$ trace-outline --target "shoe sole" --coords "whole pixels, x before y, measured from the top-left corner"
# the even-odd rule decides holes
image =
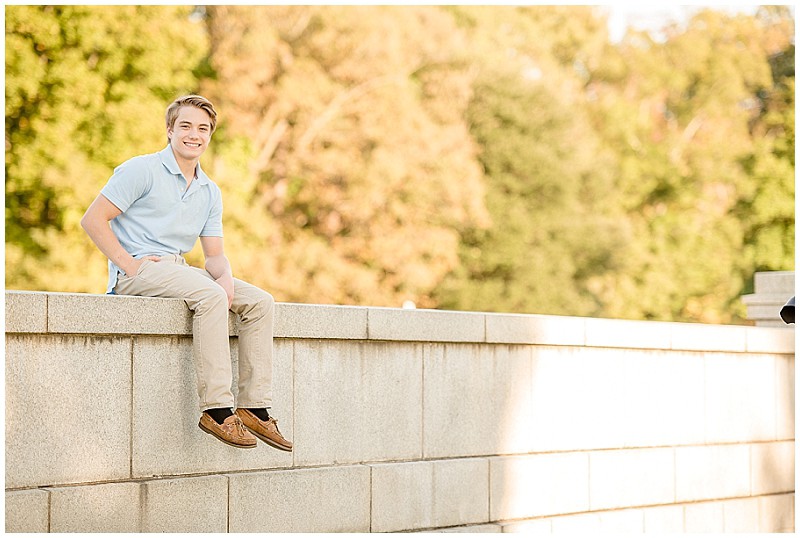
[[[245,429],[246,428],[255,436],[262,441],[266,443],[272,447],[280,450],[288,452],[292,452],[292,447],[286,447],[279,444],[251,429],[245,425]]]
[[[197,424],[201,430],[228,445],[237,448],[246,449],[255,448],[258,444],[248,445],[243,445],[234,443],[223,438],[218,435],[209,429],[202,425],[202,423]]]

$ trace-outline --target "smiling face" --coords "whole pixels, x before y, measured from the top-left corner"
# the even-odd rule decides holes
[[[211,119],[208,113],[202,109],[194,106],[182,106],[179,110],[173,125],[166,130],[176,160],[196,163],[210,142],[212,129]]]

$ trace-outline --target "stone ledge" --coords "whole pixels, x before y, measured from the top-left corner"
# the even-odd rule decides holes
[[[276,303],[275,337],[319,339],[549,345],[701,351],[754,352],[792,354],[795,348],[793,327],[781,328],[604,319],[528,314],[505,314],[308,304]],[[6,333],[128,335],[133,334],[190,336],[192,332],[191,313],[182,300],[125,296],[46,292],[6,291]],[[229,331],[232,336],[238,335],[236,315],[229,316]]]

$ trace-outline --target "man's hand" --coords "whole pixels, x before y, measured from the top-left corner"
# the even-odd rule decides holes
[[[228,308],[230,309],[234,295],[234,281],[232,276],[229,272],[214,280],[225,290],[228,300]]]
[[[228,299],[228,307],[230,309],[234,295],[234,281],[230,264],[224,253],[223,242],[222,237],[208,236],[201,236],[200,240],[203,250],[205,258],[205,269],[226,292]]]
[[[127,267],[121,267],[127,276],[135,276],[143,263],[144,260],[150,260],[155,262],[159,262],[160,258],[156,256],[146,256],[140,259],[132,258],[132,261],[125,266]]]

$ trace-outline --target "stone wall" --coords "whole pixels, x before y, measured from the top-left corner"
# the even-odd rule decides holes
[[[290,304],[277,304],[273,411],[284,434],[296,444],[292,454],[264,446],[246,451],[226,446],[200,430],[191,349],[191,315],[181,300],[56,293],[6,292],[6,530],[46,532],[136,531],[149,532],[375,532],[421,530],[485,532],[595,532],[794,531],[794,329],[629,321],[534,315],[515,315]],[[236,319],[229,322],[236,359]]]
[[[756,326],[771,327],[781,327],[786,325],[779,315],[781,309],[795,293],[795,271],[771,271],[769,272],[757,272],[754,276],[754,293],[742,297],[743,302],[746,306],[748,319],[754,321]]]

